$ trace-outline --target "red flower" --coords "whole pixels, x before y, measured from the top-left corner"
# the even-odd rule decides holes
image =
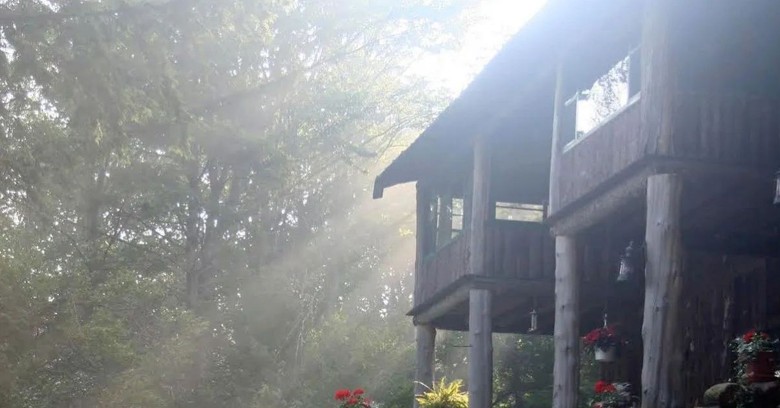
[[[358,403],[358,399],[354,397],[350,397],[348,401],[347,400],[347,405],[356,405]]]
[[[350,397],[351,393],[348,389],[340,389],[335,392],[334,399],[337,400],[341,401],[345,400]]]
[[[595,392],[598,394],[606,393],[611,392],[615,392],[616,390],[615,386],[612,384],[602,380],[598,380],[600,381],[597,381],[594,387]]]
[[[357,396],[362,395],[364,394],[364,390],[362,388],[358,388],[353,391],[353,395]]]
[[[755,336],[756,335],[756,331],[754,330],[752,330],[743,335],[743,341],[747,342],[751,342]]]

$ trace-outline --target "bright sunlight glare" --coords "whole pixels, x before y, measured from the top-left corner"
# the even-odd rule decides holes
[[[424,56],[411,68],[410,73],[424,76],[430,79],[434,86],[443,88],[454,96],[458,95],[506,42],[513,35],[532,17],[541,9],[546,0],[483,0],[473,11],[474,22],[466,33],[462,37],[461,49]]]

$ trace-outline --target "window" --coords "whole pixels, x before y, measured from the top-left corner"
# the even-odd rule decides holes
[[[496,207],[495,219],[500,220],[530,222],[542,222],[544,219],[544,205],[497,202]]]
[[[464,200],[461,198],[454,198],[452,202],[452,238],[454,238],[460,234],[464,229]]]
[[[619,61],[608,71],[596,80],[590,88],[577,91],[574,96],[566,102],[566,109],[570,111],[569,117],[575,123],[568,128],[574,134],[568,138],[571,142],[583,137],[596,128],[622,109],[639,93],[640,85],[640,53],[638,47],[629,53],[626,57]]]

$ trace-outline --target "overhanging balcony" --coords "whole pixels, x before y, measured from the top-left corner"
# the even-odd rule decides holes
[[[442,315],[448,315],[445,328],[464,329],[468,308],[468,290],[472,288],[489,288],[496,294],[494,317],[498,320],[502,314],[516,312],[517,306],[538,298],[551,299],[554,295],[553,289],[554,273],[554,241],[545,225],[541,223],[493,220],[486,225],[486,251],[484,259],[486,275],[471,274],[468,266],[469,252],[469,234],[465,233],[460,235],[434,253],[425,258],[418,275],[413,309],[408,313],[416,317],[425,316],[430,319]],[[511,320],[511,325],[516,325],[518,319]]]

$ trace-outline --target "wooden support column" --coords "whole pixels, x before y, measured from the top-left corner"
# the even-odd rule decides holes
[[[647,142],[647,154],[673,154],[673,130],[675,118],[676,100],[679,96],[678,77],[679,63],[678,36],[690,29],[681,22],[681,12],[695,2],[690,1],[682,2],[678,0],[654,0],[645,2],[642,29],[641,60],[641,78],[640,139]]]
[[[421,395],[429,389],[425,386],[433,388],[434,384],[434,367],[436,330],[432,326],[426,325],[419,325],[415,327],[416,333],[416,359],[415,382],[414,391],[416,396]],[[419,405],[415,397],[414,404],[414,408],[418,408]]]
[[[682,181],[678,175],[670,174],[661,174],[648,177],[647,196],[646,245],[647,255],[645,273],[645,297],[642,333],[644,349],[642,373],[642,408],[677,408],[683,406],[683,393],[681,389],[684,336],[680,327],[683,261],[683,252],[680,226]]]
[[[432,235],[430,219],[430,204],[431,198],[430,189],[418,182],[416,188],[416,217],[416,255],[415,270],[414,293],[414,305],[419,304],[422,294],[424,279],[422,275],[424,259],[431,249],[431,235]]]
[[[554,106],[552,132],[552,139],[550,171],[549,191],[547,215],[552,214],[558,210],[560,205],[558,184],[560,175],[559,162],[559,157],[562,153],[563,147],[565,143],[565,139],[562,134],[562,131],[565,127],[563,123],[565,116],[563,113],[565,101],[564,88],[564,74],[563,63],[559,62],[556,73],[556,84],[554,96]]]
[[[436,242],[437,249],[447,244],[452,238],[452,211],[453,199],[451,194],[444,194],[439,198],[438,223]]]
[[[555,243],[556,264],[555,273],[555,297],[554,350],[554,369],[553,408],[576,408],[578,404],[580,355],[579,321],[580,301],[580,285],[577,267],[577,244],[575,238],[568,236],[557,236]]]
[[[490,408],[492,403],[492,293],[486,289],[471,289],[469,293],[469,332],[470,342],[468,368],[469,376],[468,380],[469,408]],[[487,137],[481,136],[475,141],[474,150],[474,157],[472,202],[471,209],[472,213],[469,237],[469,273],[477,275],[486,275],[485,264],[485,230],[488,219],[490,202],[490,175],[491,171],[490,152]]]
[[[492,404],[492,373],[493,369],[492,354],[492,323],[491,319],[492,301],[492,293],[486,289],[471,289],[469,299],[469,327],[470,341],[468,374],[469,374],[468,390],[469,396],[469,408],[490,408]]]

